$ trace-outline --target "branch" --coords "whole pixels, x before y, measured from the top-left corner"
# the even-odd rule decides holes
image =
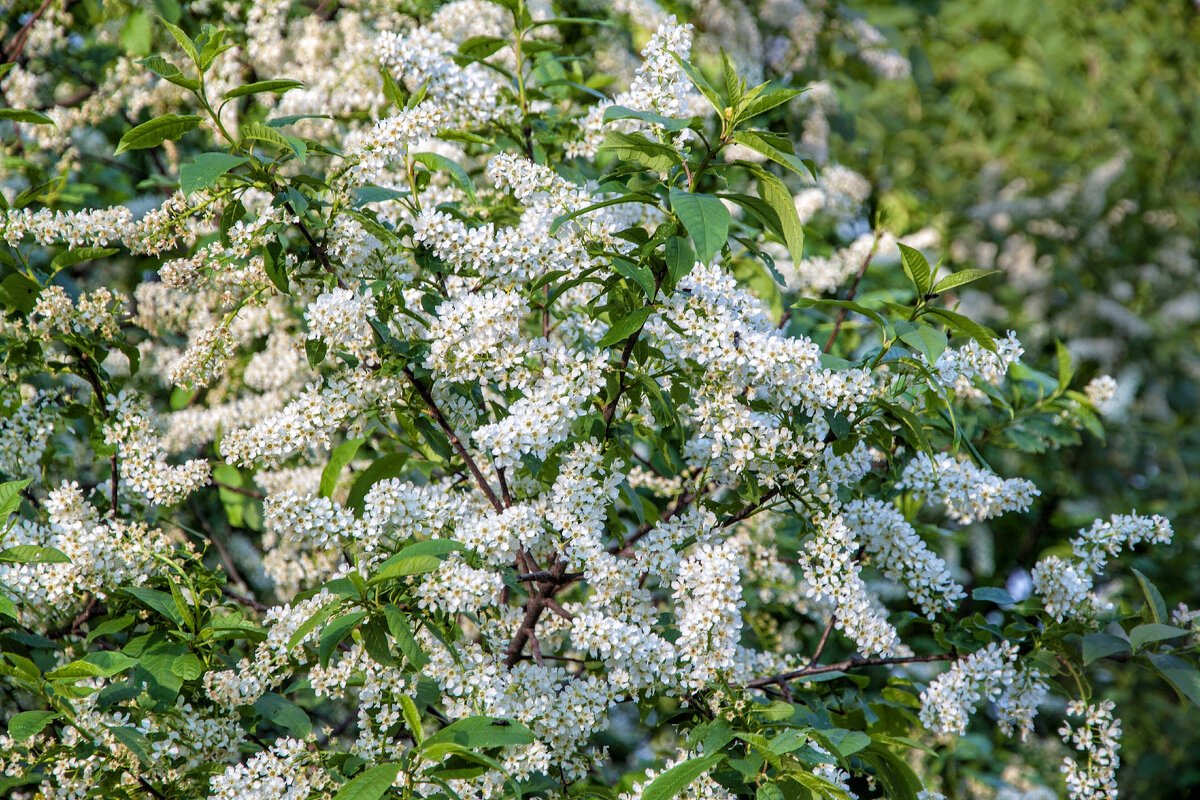
[[[505,507],[490,486],[479,468],[440,411],[430,391],[417,380],[410,367],[406,366],[403,371],[412,385],[425,404],[431,415],[449,439],[452,445],[464,461],[479,487],[495,510],[499,513],[503,512]]]
[[[932,655],[876,658],[853,658],[832,664],[806,667],[799,670],[749,681],[746,688],[762,688],[782,683],[811,675],[842,671],[862,667],[934,662],[956,660],[966,657],[958,654],[936,654]]]
[[[769,490],[765,493],[756,501],[747,505],[735,514],[725,520],[721,523],[721,527],[725,528],[733,525],[747,518],[763,507],[763,506],[780,493],[780,489],[777,487]]]
[[[220,588],[223,595],[232,599],[241,604],[260,612],[269,611],[269,607],[249,597],[240,594],[224,586]]]
[[[27,43],[30,31],[34,24],[42,17],[52,4],[54,0],[44,0],[39,7],[24,24],[14,37],[5,51],[3,59],[7,62],[15,61],[22,51]]]
[[[871,248],[864,259],[858,271],[844,300],[848,302],[853,300],[860,282],[877,249],[882,232],[877,229]],[[839,311],[833,330],[823,349],[823,353],[829,353],[834,342],[847,315],[847,309],[843,307]]]

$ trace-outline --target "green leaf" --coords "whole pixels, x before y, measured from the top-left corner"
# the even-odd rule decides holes
[[[1148,656],[1152,664],[1175,689],[1194,704],[1200,706],[1200,674],[1194,665],[1183,659],[1173,655],[1154,653],[1149,653]]]
[[[391,453],[381,457],[373,463],[356,478],[352,486],[346,502],[346,507],[353,509],[361,514],[364,505],[365,497],[375,483],[401,475],[409,457],[406,453]]]
[[[932,293],[939,294],[958,287],[968,284],[994,274],[999,274],[999,270],[966,269],[952,274],[939,281],[932,287]]]
[[[139,660],[119,652],[111,651],[102,651],[95,653],[91,653],[83,659],[71,662],[50,672],[46,673],[46,678],[52,680],[64,680],[75,681],[83,678],[98,677],[106,678],[125,671],[138,664]]]
[[[30,545],[18,545],[0,551],[0,563],[71,563],[70,558],[63,552],[53,547]]]
[[[1073,370],[1069,351],[1061,341],[1056,340],[1055,344],[1057,368],[1057,385],[1052,397],[1057,397],[1064,393],[1069,388],[1073,375]]]
[[[801,158],[791,153],[783,151],[774,145],[762,132],[752,131],[738,131],[733,136],[734,141],[763,155],[798,175],[807,178],[811,177],[811,173],[808,167]],[[790,193],[788,201],[792,201]]]
[[[696,257],[689,241],[685,238],[677,236],[671,236],[665,244],[665,255],[671,286],[676,285],[682,278],[687,276],[694,268],[696,264]]]
[[[901,243],[897,245],[901,251],[903,268],[915,287],[919,296],[923,296],[929,293],[932,286],[932,278],[929,264],[923,255],[917,250]]]
[[[184,76],[178,67],[159,55],[152,55],[137,62],[151,71],[155,74],[173,84],[195,91],[201,86],[198,80]]]
[[[463,167],[453,160],[442,155],[428,152],[413,153],[413,158],[418,162],[426,166],[430,171],[443,170],[447,171],[452,179],[466,194],[471,201],[475,201],[475,187],[470,177]]]
[[[1119,637],[1110,634],[1100,633],[1092,633],[1084,636],[1082,644],[1082,659],[1085,666],[1101,658],[1120,653],[1128,654],[1131,650],[1130,643]]]
[[[379,800],[389,790],[399,773],[401,768],[399,764],[390,763],[379,765],[367,770],[347,783],[338,791],[332,800]]]
[[[260,93],[271,93],[282,94],[292,89],[304,86],[303,82],[290,79],[272,79],[250,83],[234,89],[224,94],[224,99],[229,100]]]
[[[399,700],[406,725],[409,729],[418,748],[422,746],[424,739],[423,728],[418,710],[413,700],[408,695],[400,695]]]
[[[254,704],[254,708],[264,717],[276,725],[290,731],[296,738],[304,738],[312,731],[312,724],[307,714],[299,707],[287,699],[276,693],[270,692],[260,697]]]
[[[725,757],[725,753],[712,753],[706,755],[690,759],[667,770],[658,776],[645,787],[642,793],[642,800],[670,800],[689,787],[702,775],[708,772]]]
[[[602,348],[608,347],[625,340],[640,330],[654,309],[650,306],[643,306],[615,322],[597,344],[597,347]]]
[[[37,282],[20,273],[12,272],[0,282],[0,303],[5,309],[18,312],[22,314],[29,314],[35,307],[41,287]]]
[[[334,650],[350,630],[354,628],[367,617],[367,612],[361,611],[344,615],[335,619],[325,626],[319,638],[318,647],[318,658],[322,666],[327,666]]]
[[[1160,592],[1154,585],[1143,573],[1136,569],[1132,569],[1147,600],[1148,605],[1155,623],[1163,623],[1168,617],[1166,605]]]
[[[152,40],[151,23],[149,17],[144,10],[135,8],[130,14],[120,33],[120,40],[121,44],[129,54],[141,57],[146,56],[151,52]]]
[[[162,21],[179,45],[199,68],[200,62],[200,56],[195,45],[185,32],[176,25],[162,18]]]
[[[55,271],[63,269],[77,264],[100,259],[110,256],[119,252],[116,248],[82,247],[78,247],[59,254],[52,260],[51,265]]]
[[[748,120],[790,101],[807,90],[799,89],[783,88],[759,96],[749,103],[741,115],[743,119]]]
[[[183,619],[171,595],[160,591],[145,587],[125,587],[122,591],[138,600],[155,611],[179,625],[183,625]]]
[[[947,337],[941,332],[928,326],[900,320],[895,323],[895,330],[900,339],[924,356],[929,364],[935,363],[938,357],[946,348],[948,344]]]
[[[407,660],[414,669],[420,670],[429,662],[429,658],[420,647],[413,634],[407,618],[402,610],[393,604],[388,604],[384,609],[385,615],[390,633]]]
[[[22,122],[36,124],[54,124],[50,117],[36,111],[19,109],[5,108],[0,110],[0,120],[9,120],[15,122]]]
[[[392,559],[372,576],[368,584],[373,585],[396,578],[435,571],[442,565],[442,559],[432,555],[417,555]]]
[[[609,130],[600,149],[613,153],[620,161],[636,163],[653,172],[664,174],[683,161],[681,157],[672,147],[651,140],[641,133],[627,133]]]
[[[673,187],[669,193],[671,207],[689,233],[695,246],[696,256],[699,262],[708,265],[726,243],[732,216],[721,200],[715,196],[704,194],[694,194]]]
[[[1134,628],[1130,634],[1130,643],[1135,653],[1143,646],[1148,643],[1187,636],[1192,631],[1169,625],[1157,623],[1141,624]]]
[[[25,741],[42,730],[51,722],[60,716],[58,712],[41,710],[16,713],[8,722],[8,734],[14,741],[19,742]]]
[[[534,741],[534,736],[527,727],[516,721],[497,719],[485,716],[473,716],[455,722],[426,739],[422,749],[427,750],[436,744],[455,744],[468,749],[482,749],[513,745],[528,744]]]
[[[847,757],[862,750],[871,745],[871,738],[863,732],[838,728],[821,730],[820,732],[834,747],[841,755]]]
[[[135,127],[124,134],[121,138],[115,153],[120,154],[129,150],[152,148],[160,145],[163,141],[176,139],[200,125],[202,117],[194,115],[182,115],[168,114],[151,120]]]
[[[202,676],[205,672],[203,662],[193,654],[189,653],[172,662],[171,669],[172,673],[184,681],[195,680]]]
[[[971,338],[992,352],[996,352],[995,334],[992,330],[971,320],[959,313],[940,308],[927,308],[923,311],[924,315],[937,317],[958,332]]]
[[[28,487],[33,479],[24,479],[22,480],[0,483],[0,519],[6,519],[12,514],[19,510],[21,499],[20,492]]]
[[[799,264],[803,258],[804,235],[801,222],[797,212],[792,194],[778,178],[768,173],[763,173],[758,180],[758,188],[761,199],[766,202],[778,217],[782,231],[785,244],[794,263]]]
[[[232,169],[247,162],[248,158],[217,152],[200,154],[195,157],[192,163],[182,166],[180,172],[180,188],[186,196],[196,191],[213,186],[220,176]]]
[[[471,59],[476,60],[486,59],[506,46],[508,43],[506,39],[490,36],[475,36],[467,39],[459,46],[458,53]]]
[[[1011,595],[1005,589],[998,587],[982,587],[972,590],[972,597],[977,600],[994,603],[998,605],[1011,605],[1015,602]]]
[[[365,438],[357,438],[346,441],[332,451],[329,462],[322,472],[319,487],[319,496],[325,498],[331,497],[335,489],[342,470],[354,457],[361,446],[365,442]]]
[[[256,141],[261,141],[273,144],[282,149],[296,151],[290,142],[273,128],[256,122],[249,122],[241,125],[239,132],[241,142]]]
[[[677,119],[646,111],[638,111],[626,107],[613,105],[606,108],[603,117],[604,123],[624,119],[635,119],[657,125],[670,132],[677,132],[689,126],[690,119]]]
[[[705,78],[699,70],[687,60],[672,52],[671,54],[682,69],[696,87],[706,98],[719,115],[723,116],[724,104],[716,90]]]

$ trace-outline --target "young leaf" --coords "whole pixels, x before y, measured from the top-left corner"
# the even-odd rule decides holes
[[[336,486],[342,470],[351,461],[358,450],[365,441],[365,438],[357,438],[346,441],[333,450],[328,463],[322,472],[319,487],[319,496],[325,498],[331,497]]]
[[[932,293],[939,294],[954,288],[968,284],[994,274],[999,274],[999,270],[966,269],[952,274],[939,281],[932,288]]]
[[[902,264],[905,272],[912,282],[919,296],[923,296],[929,293],[932,286],[932,278],[929,264],[921,252],[902,243],[898,245],[902,254]]]
[[[17,122],[22,122],[34,124],[54,124],[52,120],[46,115],[36,111],[19,109],[6,108],[0,110],[0,121],[5,119]]]
[[[290,79],[273,79],[254,82],[238,87],[224,94],[224,99],[229,100],[264,92],[282,94],[292,89],[304,86],[303,82]]]
[[[135,127],[124,134],[121,138],[115,153],[120,154],[128,150],[143,149],[159,146],[163,141],[176,139],[200,125],[202,117],[194,115],[180,115],[168,114],[151,120]]]
[[[427,167],[430,171],[441,170],[447,171],[452,179],[467,195],[472,202],[475,200],[475,187],[470,177],[463,167],[456,162],[442,155],[428,152],[414,153],[413,159]]]
[[[196,191],[213,186],[219,177],[230,170],[249,161],[246,157],[230,155],[225,153],[214,152],[200,154],[195,157],[192,163],[182,166],[180,170],[180,188],[186,196]]]
[[[778,217],[785,244],[794,263],[799,264],[803,258],[804,234],[792,194],[777,177],[765,172],[759,177],[758,186],[761,199],[766,202]]]
[[[24,479],[22,480],[0,483],[0,519],[6,519],[19,509],[21,500],[20,492],[29,486],[33,479]]]
[[[199,68],[200,62],[200,55],[195,45],[185,32],[180,27],[162,18],[162,21],[179,45]]]

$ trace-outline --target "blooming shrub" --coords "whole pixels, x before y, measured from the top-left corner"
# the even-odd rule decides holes
[[[1084,726],[1062,728],[1070,797],[1112,797],[1120,725],[1086,682],[1095,661],[1148,665],[1192,702],[1200,699],[1192,628],[1172,625],[1158,591],[1139,574],[1142,600],[1116,602],[1098,577],[1125,574],[1121,554],[1172,539],[1162,516],[1121,515],[1082,530],[1069,550],[1031,564],[1035,594],[1019,601],[946,559],[963,526],[1029,510],[1040,488],[994,470],[985,450],[1032,437],[1049,447],[1073,444],[1105,399],[1105,387],[1073,388],[1070,356],[1060,349],[1054,377],[1024,363],[1017,333],[997,334],[955,310],[955,297],[990,273],[929,265],[930,237],[859,231],[869,184],[850,169],[803,157],[762,115],[795,103],[825,114],[821,90],[747,81],[724,53],[695,48],[694,28],[648,3],[620,3],[609,9],[463,0],[433,10],[355,5],[302,16],[288,4],[101,12],[47,5],[31,13],[9,51],[3,115],[27,189],[4,195],[4,409],[0,497],[9,524],[0,542],[0,685],[9,732],[0,742],[5,788],[23,797],[375,798],[598,795],[623,799],[933,797],[959,790],[937,761],[988,704],[999,732],[1023,739],[1046,729],[1038,710],[1065,696]],[[101,78],[76,104],[57,105],[60,32],[88,22],[93,30],[62,45]],[[904,70],[873,28],[852,19],[838,27],[885,78]],[[804,233],[813,223],[857,234],[845,248],[806,257]],[[136,174],[129,199],[105,205],[107,170]],[[843,300],[819,297],[849,280]],[[625,36],[645,40],[633,62]]]

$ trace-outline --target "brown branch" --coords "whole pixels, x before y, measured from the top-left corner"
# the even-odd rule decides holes
[[[29,18],[15,35],[5,51],[4,58],[6,62],[15,61],[22,51],[27,43],[29,34],[33,26],[45,13],[53,3],[53,0],[43,0],[42,4]]]
[[[844,300],[848,302],[853,300],[856,295],[857,289],[871,260],[876,252],[882,231],[877,230],[871,248],[862,263]],[[834,342],[847,315],[847,308],[840,308],[833,330],[823,349],[823,353],[829,353]]]
[[[234,486],[217,480],[211,480],[212,484],[222,489],[241,495],[255,499],[261,500],[265,498],[265,494],[261,491]]]
[[[735,514],[725,520],[721,523],[721,527],[725,528],[733,525],[747,518],[759,510],[780,493],[780,489],[777,487],[769,490],[765,493],[756,501],[747,505]]]
[[[830,618],[823,631],[813,655],[809,661],[808,668],[817,664],[827,644],[836,621],[836,616],[831,614]]]
[[[269,611],[269,607],[250,597],[242,595],[224,586],[221,589],[222,594],[232,599],[241,604],[260,612]]]
[[[965,657],[957,654],[936,654],[932,655],[876,658],[853,658],[827,665],[805,667],[799,670],[749,681],[746,688],[763,688],[811,675],[842,671],[863,667],[935,662],[955,660]]]
[[[664,513],[656,520],[642,524],[633,534],[620,545],[616,544],[610,546],[607,551],[611,554],[622,555],[632,555],[631,546],[645,536],[658,525],[671,519],[680,513],[698,497],[698,493],[684,493],[671,502]]]
[[[504,512],[504,506],[490,486],[477,465],[444,417],[437,406],[430,391],[417,380],[410,367],[405,366],[404,373],[420,397],[421,397],[434,420],[448,437],[452,445],[464,461],[479,487],[497,512]]]
[[[197,521],[217,550],[220,559],[229,577],[243,589],[250,589],[248,584],[238,570],[228,550],[218,536],[196,501],[194,497],[190,499],[190,504]]]

